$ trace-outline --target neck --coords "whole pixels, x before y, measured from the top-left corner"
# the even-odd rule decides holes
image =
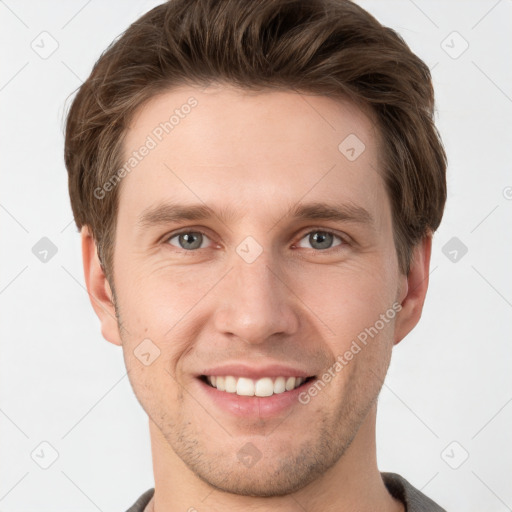
[[[330,469],[301,489],[286,496],[266,497],[244,496],[228,493],[213,487],[196,476],[176,454],[153,422],[149,420],[155,483],[155,493],[146,511],[157,512],[220,510],[227,512],[243,510],[262,512],[266,511],[279,512],[290,511],[290,503],[293,509],[303,509],[309,512],[362,511],[378,510],[382,512],[404,512],[404,506],[390,495],[382,479],[377,466],[375,437],[376,405],[375,403],[343,456]]]

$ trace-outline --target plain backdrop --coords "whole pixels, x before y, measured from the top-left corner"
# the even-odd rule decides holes
[[[121,349],[104,340],[84,287],[79,234],[73,222],[63,161],[63,130],[67,99],[87,77],[102,51],[139,16],[160,2],[83,0],[53,1],[0,1],[0,141],[1,175],[0,198],[1,251],[0,270],[0,511],[123,511],[153,484],[147,417],[133,395],[125,370]],[[512,288],[511,284],[512,150],[512,1],[359,0],[360,4],[385,24],[397,30],[432,70],[437,102],[436,118],[448,155],[448,199],[442,224],[434,238],[429,291],[420,323],[409,336],[394,348],[392,363],[379,400],[377,436],[379,470],[399,473],[450,512],[503,512],[512,509],[512,399],[511,366]],[[49,251],[44,262],[38,249],[43,246]]]

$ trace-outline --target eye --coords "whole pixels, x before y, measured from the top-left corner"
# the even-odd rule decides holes
[[[345,244],[345,241],[339,236],[330,231],[317,229],[318,230],[311,231],[304,236],[301,241],[305,239],[311,244],[313,249],[326,250],[339,245]],[[333,240],[337,238],[341,242],[333,245]],[[303,247],[303,245],[299,241],[299,247]]]
[[[316,229],[305,234],[299,243],[297,247],[307,248],[303,244],[302,240],[306,240],[310,244],[312,248],[318,251],[324,251],[347,243],[342,237],[328,230],[320,229]],[[207,243],[210,239],[206,234],[200,231],[195,231],[189,230],[176,233],[166,239],[165,243],[186,251],[194,251],[198,249],[202,249],[207,247]],[[337,243],[333,243],[336,239],[340,241]]]
[[[167,243],[174,246],[188,251],[198,249],[204,248],[203,243],[205,239],[208,240],[208,237],[204,233],[197,231],[186,231],[175,234],[167,239]],[[177,243],[172,243],[172,239],[177,239]]]

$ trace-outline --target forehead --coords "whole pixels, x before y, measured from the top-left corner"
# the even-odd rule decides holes
[[[301,199],[318,202],[324,200],[356,204],[373,211],[375,219],[385,215],[388,206],[379,164],[379,137],[372,115],[347,101],[286,91],[250,92],[223,86],[215,86],[203,90],[192,87],[180,87],[155,96],[140,108],[133,118],[125,136],[123,164],[131,159],[134,163],[120,184],[119,214],[126,214],[135,219],[135,215],[157,203],[174,202],[202,203],[223,208],[229,203],[231,211],[246,215],[253,210],[263,217],[267,213],[278,217]]]

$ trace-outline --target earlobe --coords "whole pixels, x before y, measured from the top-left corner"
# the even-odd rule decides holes
[[[432,234],[428,234],[415,246],[409,273],[404,279],[404,286],[401,295],[401,309],[395,324],[395,339],[394,344],[398,344],[417,324],[421,316],[429,282],[429,271],[431,252],[432,238]]]
[[[82,253],[83,261],[84,275],[87,289],[92,306],[101,323],[101,331],[104,338],[108,341],[119,346],[122,344],[113,302],[113,295],[98,257],[96,243],[88,226],[83,226],[81,232]]]

